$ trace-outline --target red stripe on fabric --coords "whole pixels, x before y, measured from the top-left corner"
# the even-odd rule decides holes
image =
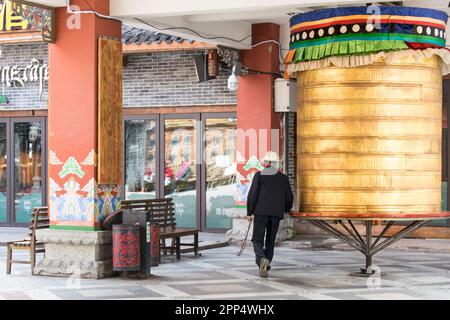
[[[445,28],[440,24],[429,22],[418,21],[412,20],[408,20],[394,19],[388,20],[387,18],[387,22],[396,23],[406,24],[410,24],[426,26],[430,26],[439,28],[443,30],[445,30]]]
[[[305,218],[317,218],[337,220],[356,219],[371,219],[375,220],[390,219],[415,219],[419,220],[424,219],[433,219],[450,218],[450,212],[424,213],[411,213],[407,214],[395,213],[369,213],[365,214],[339,213],[334,214],[332,213],[313,213],[293,212],[288,214],[292,217]]]
[[[441,48],[440,46],[432,44],[421,43],[411,42],[405,42],[410,49],[417,50],[431,48]]]

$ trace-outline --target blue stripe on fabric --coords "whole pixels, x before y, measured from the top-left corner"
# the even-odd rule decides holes
[[[303,22],[310,22],[324,19],[354,15],[358,15],[367,14],[371,15],[377,13],[367,10],[371,7],[346,7],[340,8],[325,9],[304,13],[291,17],[290,21],[290,25],[293,26]],[[397,7],[379,6],[382,15],[393,15],[413,17],[423,17],[441,20],[447,23],[448,17],[447,13],[439,10],[425,8],[407,7]]]

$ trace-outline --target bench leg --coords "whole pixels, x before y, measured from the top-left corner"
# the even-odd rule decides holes
[[[11,274],[12,264],[12,249],[8,244],[7,249],[7,267],[6,265],[7,269],[6,272],[7,274]]]
[[[33,247],[31,247],[30,252],[30,258],[31,270],[31,274],[34,275],[34,271],[36,260],[36,253]]]
[[[177,260],[180,260],[181,258],[181,254],[180,241],[180,237],[176,237],[178,238],[175,238],[175,243],[176,249],[175,247],[176,253]]]
[[[198,244],[199,242],[199,238],[198,234],[195,234],[194,237],[194,248],[195,256],[199,256],[199,248]]]
[[[168,252],[167,248],[166,239],[163,239],[164,254],[164,256],[167,256]]]
[[[159,251],[158,249],[158,254],[159,254],[158,258],[159,260],[159,264],[161,264],[161,247]]]
[[[172,238],[170,250],[170,255],[173,255],[174,253],[175,248],[176,250],[176,239],[174,238]]]

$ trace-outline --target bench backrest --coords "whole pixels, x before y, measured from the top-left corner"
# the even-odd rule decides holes
[[[46,229],[50,227],[50,221],[49,216],[48,207],[38,207],[34,208],[31,216],[29,228],[30,232],[29,234],[31,242],[34,245],[36,241],[36,230],[42,229]]]
[[[134,200],[130,200],[122,201],[121,208],[122,210],[137,211],[146,211],[150,213],[151,218],[151,222],[157,224],[160,228],[161,231],[172,231],[176,228],[175,209],[174,203],[172,198],[165,198],[161,199],[154,199]]]

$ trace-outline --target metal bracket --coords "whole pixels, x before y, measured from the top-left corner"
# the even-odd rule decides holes
[[[314,224],[321,229],[332,234],[358,251],[365,255],[366,261],[365,268],[362,268],[360,272],[355,274],[359,276],[370,276],[374,274],[374,270],[372,268],[372,257],[377,253],[405,237],[412,232],[430,222],[427,220],[415,220],[401,230],[390,236],[386,236],[387,233],[397,221],[389,221],[385,226],[381,233],[376,237],[373,236],[373,221],[364,221],[366,231],[365,235],[361,235],[351,220],[336,220],[332,223],[322,220],[309,220]],[[336,225],[341,226],[345,231],[339,229]]]

